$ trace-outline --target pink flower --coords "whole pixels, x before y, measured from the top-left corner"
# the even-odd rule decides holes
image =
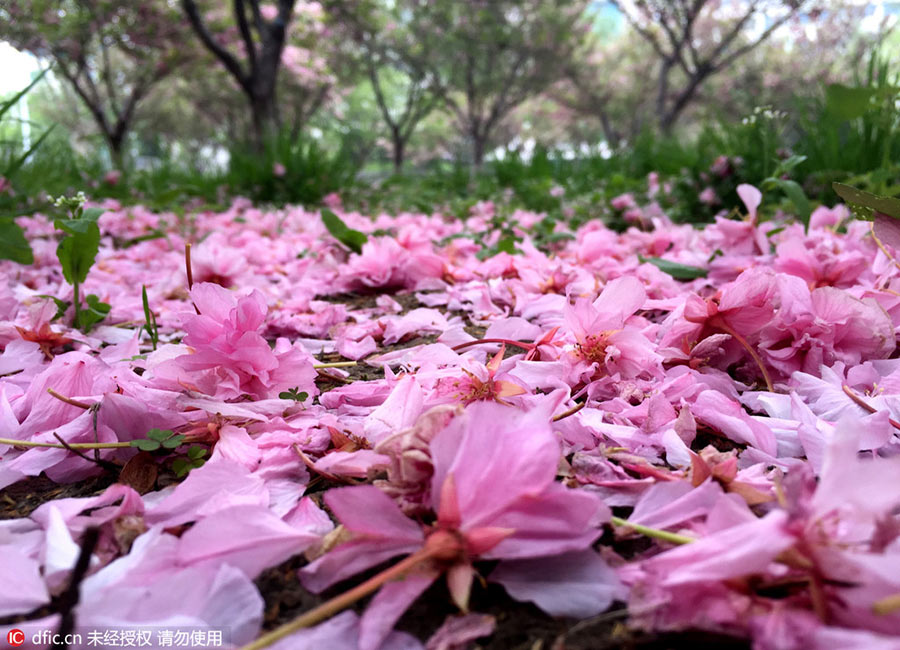
[[[275,162],[272,168],[272,172],[275,177],[283,177],[286,173],[286,168],[283,164],[279,162]]]
[[[637,204],[632,193],[626,193],[612,198],[610,204],[613,209],[619,211],[623,211],[630,208],[636,208]]]
[[[698,200],[707,205],[714,205],[720,202],[719,201],[718,197],[712,187],[706,187],[698,196]]]
[[[122,174],[120,170],[115,169],[109,171],[104,175],[103,182],[108,185],[113,186],[117,185],[121,178]]]
[[[576,340],[576,354],[585,361],[603,365],[611,372],[620,372],[623,377],[632,378],[646,372],[656,372],[660,359],[651,341],[635,326],[626,324],[626,320],[642,307],[647,297],[641,282],[633,277],[623,277],[609,282],[597,299],[592,302],[585,299],[576,299],[574,304],[566,304],[564,311],[565,321]]]
[[[242,297],[216,284],[200,282],[191,290],[191,297],[200,313],[186,316],[184,322],[185,337],[183,343],[191,347],[193,351],[166,362],[156,368],[156,376],[222,399],[234,399],[246,394],[258,400],[277,396],[279,392],[294,388],[312,395],[317,393],[314,381],[316,374],[308,353],[281,338],[272,349],[260,333],[266,314],[265,300],[258,290]]]
[[[821,287],[810,292],[808,286],[799,278],[783,275],[779,279],[781,307],[776,316],[760,333],[760,347],[767,361],[787,376],[797,371],[816,373],[822,365],[831,366],[838,360],[847,365],[856,365],[865,360],[887,358],[895,350],[896,342],[893,324],[889,317],[873,299],[859,300],[845,291],[831,287]]]
[[[434,468],[429,501],[438,518],[433,526],[424,526],[406,518],[390,498],[371,485],[334,489],[324,496],[327,504],[351,534],[351,539],[300,571],[304,584],[315,592],[398,554],[427,551],[436,561],[420,565],[401,579],[384,585],[372,601],[361,620],[360,649],[375,650],[406,608],[443,573],[453,598],[462,609],[466,607],[475,572],[472,562],[478,559],[523,560],[542,558],[541,562],[512,565],[499,574],[502,583],[510,582],[514,591],[532,575],[540,582],[521,588],[541,606],[558,614],[574,607],[567,595],[566,584],[589,580],[594,581],[587,604],[581,599],[574,605],[580,614],[587,610],[597,613],[606,608],[619,591],[616,577],[604,572],[605,564],[589,550],[609,512],[600,501],[588,493],[567,489],[554,480],[560,452],[558,443],[549,426],[547,417],[539,412],[521,413],[491,403],[476,403],[433,438],[430,447]],[[560,584],[538,570],[542,561],[570,552],[583,552],[577,564],[568,562]],[[595,581],[599,575],[605,576],[605,582]]]
[[[333,210],[342,208],[342,200],[340,194],[337,192],[332,192],[323,197],[322,201],[325,206]]]

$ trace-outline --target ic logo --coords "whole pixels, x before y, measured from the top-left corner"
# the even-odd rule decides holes
[[[16,647],[23,645],[25,641],[25,635],[23,631],[19,629],[11,629],[7,634],[7,641],[11,646]]]

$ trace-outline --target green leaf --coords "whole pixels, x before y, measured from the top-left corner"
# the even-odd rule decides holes
[[[15,105],[48,73],[52,66],[40,71],[33,79],[30,84],[7,100],[0,102],[0,119]]]
[[[505,252],[509,254],[516,254],[516,247],[515,249],[516,240],[514,237],[510,236],[500,239],[496,244],[495,248],[497,252]]]
[[[0,221],[0,259],[7,259],[25,265],[29,265],[34,262],[33,253],[23,231],[13,219],[2,218]]]
[[[107,211],[103,208],[97,207],[93,207],[84,209],[81,216],[81,220],[86,220],[95,222]]]
[[[146,437],[149,439],[156,440],[161,442],[169,438],[174,433],[170,430],[163,430],[156,428],[152,428],[147,432]]]
[[[67,224],[79,223],[79,228],[82,223],[87,224],[85,232],[81,232],[63,229],[72,234],[60,242],[57,248],[57,256],[62,266],[64,277],[69,284],[80,283],[84,282],[94,262],[99,249],[100,235],[99,228],[95,222],[85,222],[81,220],[69,220]],[[61,220],[56,220],[58,226]]]
[[[130,441],[130,445],[139,449],[143,451],[154,451],[160,449],[160,444],[158,441],[149,439],[138,439]]]
[[[784,192],[797,209],[799,215],[805,222],[809,219],[812,209],[810,202],[802,188],[799,184],[792,180],[777,179],[775,185]]]
[[[834,116],[844,120],[851,120],[862,116],[870,110],[871,104],[871,99],[876,91],[874,88],[864,87],[852,87],[841,84],[836,83],[826,86],[826,110]]]
[[[183,458],[176,458],[172,464],[172,468],[178,478],[185,476],[192,468],[189,462]]]
[[[111,307],[109,304],[100,301],[98,297],[94,294],[89,294],[86,299],[86,306],[82,308],[78,315],[78,319],[74,325],[86,333],[96,324],[102,321],[110,311]]]
[[[10,163],[4,171],[4,175],[9,177],[16,173],[24,164],[27,160],[41,145],[54,129],[56,125],[52,125],[41,134],[33,143],[30,148],[15,160]]]
[[[167,439],[162,442],[162,446],[167,449],[174,449],[178,447],[184,442],[185,436],[181,434],[176,434]]]
[[[807,159],[807,156],[801,155],[792,155],[778,164],[773,173],[773,176],[779,177],[785,174],[789,174],[796,167]]]
[[[851,208],[857,217],[868,220],[872,220],[876,211],[896,219],[900,219],[900,199],[885,197],[872,194],[844,184],[835,182],[831,185],[835,191]]]
[[[642,263],[650,263],[674,278],[680,280],[692,280],[707,276],[708,271],[703,268],[681,264],[659,258],[645,258],[639,255],[639,261]]]
[[[328,232],[340,242],[358,254],[362,253],[362,247],[367,241],[367,236],[361,232],[350,228],[332,211],[324,208],[321,210],[322,220]]]
[[[279,399],[285,399],[294,400],[300,402],[307,400],[309,396],[307,392],[298,392],[299,388],[292,388],[287,391],[283,391],[279,393]]]
[[[205,448],[198,446],[193,446],[188,449],[187,455],[190,459],[195,461],[204,458],[208,452]]]

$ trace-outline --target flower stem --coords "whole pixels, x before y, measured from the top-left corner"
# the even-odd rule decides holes
[[[94,404],[79,401],[61,394],[52,388],[48,388],[47,391],[50,395],[67,404],[87,410],[92,408]]]
[[[900,270],[900,262],[897,261],[885,247],[884,245],[876,235],[874,231],[874,222],[870,228],[870,232],[871,236],[878,247],[887,258],[896,267]]]
[[[742,335],[739,334],[729,326],[721,319],[717,319],[715,325],[725,333],[730,335],[738,341],[742,347],[744,347],[753,359],[759,368],[763,376],[768,392],[774,392],[773,384],[762,360],[758,354]]]
[[[334,362],[313,364],[314,369],[338,368],[347,367],[353,367],[359,364],[355,361],[342,361],[340,362]]]
[[[870,413],[876,413],[878,410],[866,402],[851,389],[848,385],[844,384],[842,387],[843,392],[855,403],[862,408]],[[892,418],[889,418],[889,423],[897,429],[900,429],[900,422],[898,422]]]
[[[585,402],[579,403],[575,406],[553,417],[551,421],[556,422],[575,414],[576,413],[586,406],[586,400]]]
[[[298,630],[315,625],[333,616],[354,603],[372,593],[388,582],[399,578],[422,563],[427,561],[435,555],[435,549],[425,547],[408,556],[399,562],[355,587],[304,613],[293,620],[258,638],[249,644],[241,648],[241,650],[261,650],[291,634]]]
[[[74,324],[76,328],[79,327],[80,321],[80,284],[76,279],[73,283],[73,288]]]
[[[896,593],[879,600],[873,604],[873,610],[876,615],[888,615],[900,611],[900,593]]]
[[[191,250],[192,244],[186,241],[185,246],[185,262],[188,291],[192,290],[193,282],[192,266],[191,257]]]
[[[695,541],[694,538],[658,529],[648,527],[635,523],[631,523],[624,519],[613,516],[609,520],[614,525],[625,528],[630,528],[639,533],[645,536],[680,545],[687,544]]]
[[[59,448],[64,449],[68,448],[77,449],[100,449],[127,448],[133,446],[128,442],[90,443],[67,443],[66,445],[55,443],[42,442],[12,439],[8,438],[0,438],[0,444],[18,447],[28,447]]]
[[[457,351],[476,345],[489,343],[498,344],[505,344],[514,346],[528,351],[532,350],[535,346],[534,344],[523,343],[506,339],[484,338],[466,342],[453,347],[452,350]]]

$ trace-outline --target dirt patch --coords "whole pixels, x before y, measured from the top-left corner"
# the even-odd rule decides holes
[[[0,519],[9,519],[27,517],[36,509],[43,504],[57,499],[90,497],[99,495],[117,480],[109,471],[104,473],[76,483],[64,484],[58,484],[43,475],[35,477],[28,477],[17,482],[0,491]]]

